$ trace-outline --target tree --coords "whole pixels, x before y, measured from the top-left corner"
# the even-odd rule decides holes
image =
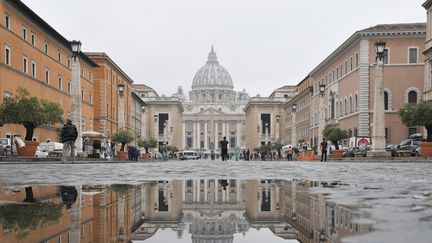
[[[424,126],[427,132],[427,136],[426,141],[428,142],[432,142],[432,100],[427,101],[422,101],[416,104],[408,104],[403,108],[399,109],[399,115],[403,123],[408,126]]]
[[[147,138],[149,139],[141,140],[139,141],[138,144],[139,147],[144,147],[146,151],[146,153],[148,153],[148,149],[151,148],[156,148],[158,144],[156,139],[152,138]]]
[[[30,97],[29,91],[24,88],[18,87],[16,96],[12,98],[5,98],[3,103],[0,106],[0,120],[5,123],[14,124],[22,124],[26,129],[25,141],[32,141],[34,130],[42,125],[51,125],[63,122],[63,110],[59,104],[44,99],[40,100],[35,97]]]
[[[327,125],[323,131],[322,134],[325,139],[329,140],[335,145],[335,149],[338,150],[339,150],[339,146],[338,141],[344,139],[348,138],[348,135],[346,131],[341,129],[335,125]]]
[[[123,129],[112,134],[112,141],[117,142],[121,144],[121,148],[120,151],[124,151],[125,147],[126,144],[132,142],[134,138],[132,134],[127,131]]]
[[[60,220],[63,215],[63,211],[64,205],[60,204],[56,204],[51,202],[45,203],[40,203],[35,200],[33,196],[32,187],[26,187],[26,199],[23,201],[31,204],[12,204],[0,207],[0,224],[2,224],[4,229],[13,229],[17,226],[19,228],[16,237],[19,239],[23,239],[29,234],[29,230],[34,230],[40,227],[46,227],[54,224],[58,224]]]

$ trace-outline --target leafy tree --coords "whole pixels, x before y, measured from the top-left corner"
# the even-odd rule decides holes
[[[119,196],[125,196],[132,192],[134,188],[134,185],[124,184],[115,184],[111,186],[111,190],[117,194]]]
[[[117,142],[121,144],[121,148],[120,151],[124,151],[125,147],[126,144],[132,142],[134,138],[132,134],[127,131],[122,129],[112,134],[112,141]]]
[[[331,141],[335,146],[335,150],[339,150],[339,146],[338,141],[344,139],[348,138],[348,135],[346,131],[341,129],[335,125],[327,125],[323,131],[322,133],[324,138]]]
[[[46,227],[54,224],[58,224],[63,214],[64,204],[56,204],[51,202],[47,203],[39,203],[34,199],[31,187],[26,187],[26,198],[23,202],[31,202],[31,204],[12,204],[0,207],[0,224],[2,224],[4,229],[13,229],[18,226],[19,230],[15,237],[18,239],[23,239],[29,234],[29,230],[34,230],[40,227]]]
[[[403,108],[399,109],[399,115],[403,123],[408,126],[424,126],[427,132],[427,137],[426,142],[432,142],[432,100],[427,101],[422,101],[416,104],[408,104]]]
[[[59,104],[44,99],[40,100],[35,97],[30,97],[29,91],[24,88],[18,87],[16,96],[12,98],[5,98],[3,103],[0,106],[0,120],[5,123],[16,124],[22,124],[26,129],[25,141],[32,141],[34,130],[42,125],[51,125],[63,122],[63,110]]]
[[[144,147],[146,149],[146,153],[148,153],[148,149],[151,148],[156,148],[158,144],[157,140],[153,138],[147,138],[149,139],[141,140],[139,141],[138,144],[139,147]]]

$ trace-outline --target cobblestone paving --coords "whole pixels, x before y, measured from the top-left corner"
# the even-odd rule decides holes
[[[312,162],[261,161],[257,162],[231,161],[227,162],[203,160],[199,161],[179,161],[144,163],[112,163],[78,164],[0,164],[0,185],[27,184],[89,184],[138,183],[150,180],[160,180],[202,178],[255,179],[304,179],[318,181],[340,181],[340,185],[335,188],[321,188],[313,190],[329,193],[329,199],[340,204],[355,205],[360,205],[363,211],[371,217],[363,219],[374,224],[375,231],[366,235],[350,238],[345,242],[431,242],[432,236],[432,162],[389,163],[369,162],[365,163],[333,162],[322,163]]]

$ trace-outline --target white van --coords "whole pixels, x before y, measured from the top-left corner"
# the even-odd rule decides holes
[[[197,152],[193,151],[182,151],[184,152],[179,152],[179,159],[182,160],[195,160],[199,159],[199,156]]]

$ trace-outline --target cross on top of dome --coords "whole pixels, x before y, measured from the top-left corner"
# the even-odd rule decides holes
[[[210,62],[218,63],[216,53],[215,54],[213,46],[212,44],[211,51],[208,56],[208,60],[207,63],[212,63]]]

